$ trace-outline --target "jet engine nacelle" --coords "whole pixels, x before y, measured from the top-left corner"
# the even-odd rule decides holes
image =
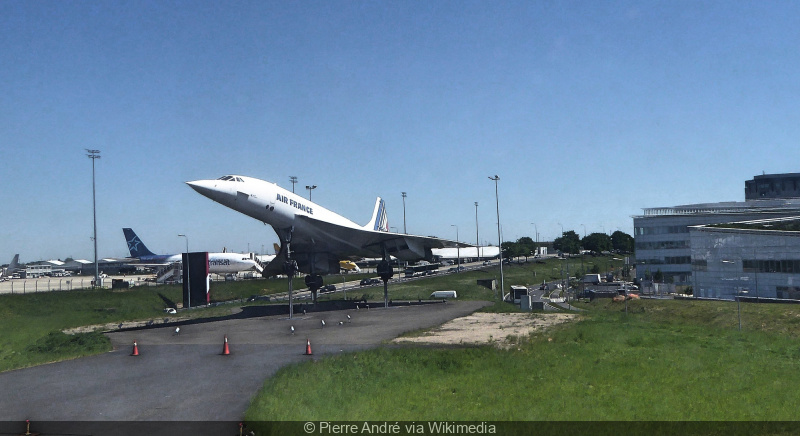
[[[297,253],[292,255],[292,259],[297,261],[299,271],[309,274],[318,274],[322,275],[331,274],[338,274],[340,270],[339,259],[328,253]]]

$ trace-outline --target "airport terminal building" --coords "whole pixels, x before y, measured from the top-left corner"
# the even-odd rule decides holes
[[[800,174],[756,176],[753,180],[745,182],[746,201],[711,203],[644,209],[643,215],[634,216],[634,237],[636,253],[636,278],[640,281],[652,278],[659,270],[665,281],[680,287],[701,286],[694,281],[694,267],[701,268],[703,259],[699,259],[696,265],[693,258],[702,254],[694,249],[695,245],[704,246],[710,242],[702,238],[710,238],[714,231],[694,229],[698,226],[749,221],[781,219],[800,216],[800,199],[794,190],[795,179],[800,188]],[[778,254],[779,248],[761,253],[760,260],[776,260],[794,257],[800,258],[800,249],[784,244],[783,249],[790,252]],[[702,287],[724,298],[732,298],[734,286],[730,280],[722,281],[721,275],[716,284]],[[740,243],[744,247],[753,248],[756,244],[772,242],[762,239],[726,239],[728,244]],[[711,266],[706,266],[706,274],[717,273],[713,259]],[[692,238],[692,230],[705,236]],[[756,199],[750,199],[753,192],[761,192]],[[727,290],[722,290],[721,282],[730,285]]]
[[[713,225],[695,226],[690,228],[692,266],[695,295],[699,297],[733,299],[737,296],[756,298],[800,300],[800,215],[788,218],[770,219]]]

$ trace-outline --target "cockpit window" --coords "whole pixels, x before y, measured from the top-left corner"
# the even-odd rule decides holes
[[[218,180],[229,181],[244,182],[244,181],[241,177],[237,177],[228,175],[226,175],[216,179]]]

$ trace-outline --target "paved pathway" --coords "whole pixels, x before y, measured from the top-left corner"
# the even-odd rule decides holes
[[[264,380],[285,365],[340,352],[374,347],[407,331],[439,325],[451,319],[469,314],[488,303],[467,301],[415,306],[308,313],[289,321],[284,315],[219,321],[182,326],[179,336],[174,334],[175,326],[109,333],[115,351],[101,355],[0,373],[0,421],[159,421],[232,421],[241,420],[251,398],[262,385]],[[229,341],[230,356],[222,356],[224,335]],[[314,356],[305,356],[306,339],[310,340]],[[138,343],[139,357],[130,356],[134,339]],[[290,326],[295,326],[295,334],[290,334]]]

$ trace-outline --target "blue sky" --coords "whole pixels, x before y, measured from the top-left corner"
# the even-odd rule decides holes
[[[744,181],[762,173],[799,172],[800,3],[792,1],[504,1],[370,1],[234,2],[172,1],[0,1],[0,137],[3,159],[0,175],[0,264],[20,252],[22,262],[69,257],[92,259],[91,163],[83,149],[100,149],[102,157],[96,162],[98,243],[100,257],[127,256],[121,227],[133,227],[153,252],[183,252],[187,233],[191,250],[268,251],[277,240],[271,228],[198,195],[183,182],[235,174],[257,177],[291,188],[289,176],[298,176],[297,192],[314,183],[313,201],[359,223],[368,222],[376,195],[386,199],[390,226],[403,230],[402,191],[406,191],[408,233],[454,238],[475,242],[475,201],[482,240],[497,243],[494,183],[487,177],[499,174],[500,213],[505,241],[533,235],[535,222],[542,240],[550,240],[564,230],[632,233],[632,218],[641,208],[744,199]]]

